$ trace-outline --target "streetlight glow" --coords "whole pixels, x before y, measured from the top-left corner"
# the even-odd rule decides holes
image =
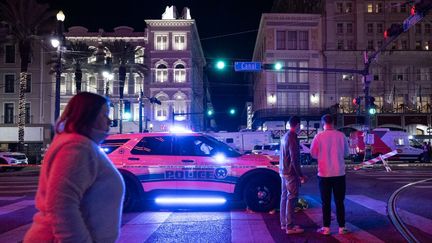
[[[52,38],[51,41],[51,45],[55,48],[57,48],[60,44],[60,43],[59,39],[55,38]]]
[[[283,66],[281,62],[277,62],[276,64],[275,62],[274,69],[277,70],[281,70]]]
[[[64,22],[65,18],[65,16],[63,12],[63,11],[60,10],[56,15],[57,20],[63,22]]]
[[[217,69],[221,70],[225,68],[225,62],[223,61],[218,61],[216,65]]]

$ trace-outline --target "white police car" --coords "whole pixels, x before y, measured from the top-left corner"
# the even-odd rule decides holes
[[[222,204],[229,200],[244,200],[248,207],[255,211],[268,211],[274,209],[279,204],[280,192],[280,178],[278,172],[278,158],[266,155],[243,155],[224,143],[210,136],[199,133],[140,133],[136,134],[117,134],[109,136],[100,146],[105,151],[123,176],[126,184],[126,192],[124,206],[125,210],[133,210],[140,206],[143,200],[150,200],[158,204],[202,204],[209,205],[213,203]]]

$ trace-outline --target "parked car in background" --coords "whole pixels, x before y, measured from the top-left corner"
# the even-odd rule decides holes
[[[28,163],[28,159],[26,155],[22,153],[16,152],[0,152],[0,171],[11,170],[19,170],[23,168],[22,165],[27,165]]]
[[[260,145],[255,145],[253,151],[252,149],[252,154],[259,154],[266,155],[279,156],[280,154],[280,144],[278,143],[272,143],[268,144]],[[300,146],[300,158],[301,164],[306,165],[308,165],[312,163],[312,162],[316,160],[312,158],[310,154],[310,144],[308,143],[302,143],[301,141]]]

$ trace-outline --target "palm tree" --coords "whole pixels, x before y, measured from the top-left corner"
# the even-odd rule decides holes
[[[129,43],[122,40],[116,41],[109,43],[104,44],[110,51],[113,57],[113,65],[118,68],[119,78],[119,95],[120,111],[119,132],[122,133],[123,105],[124,87],[127,71],[136,72],[142,76],[143,76],[147,69],[145,65],[139,63],[135,63],[135,58],[136,54],[140,52],[143,48],[137,48]]]
[[[86,43],[82,42],[73,42],[68,46],[68,50],[65,54],[66,64],[66,68],[73,68],[75,75],[75,84],[77,93],[81,92],[82,76],[82,69],[92,69],[94,68],[87,63],[88,58],[92,56],[93,52]]]
[[[4,2],[0,2],[0,20],[9,27],[9,33],[8,37],[12,43],[18,44],[18,49],[20,57],[19,101],[18,110],[18,131],[19,151],[23,151],[24,147],[25,106],[25,93],[27,77],[28,66],[32,50],[32,44],[36,41],[40,41],[40,36],[48,34],[54,29],[55,23],[55,17],[56,11],[50,10],[48,4],[40,4],[35,1],[37,0],[5,0]]]

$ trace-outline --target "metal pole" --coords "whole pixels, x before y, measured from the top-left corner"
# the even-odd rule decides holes
[[[60,112],[60,91],[61,73],[61,55],[61,44],[60,44],[57,50],[58,54],[58,58],[56,68],[56,73],[55,92],[55,106],[54,119],[54,123],[58,120]]]
[[[123,128],[123,121],[122,123],[123,119],[123,97],[120,97],[119,104],[120,108],[119,106],[119,133],[122,134]]]
[[[142,104],[143,90],[141,87],[140,91],[139,100],[139,131],[141,134],[143,130],[142,129]],[[146,123],[147,125],[147,120]]]

